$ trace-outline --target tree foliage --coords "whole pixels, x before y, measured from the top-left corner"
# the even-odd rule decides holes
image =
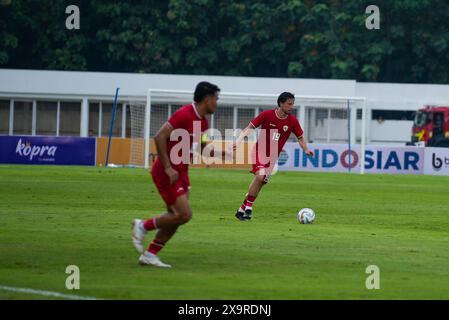
[[[352,79],[363,81],[449,83],[449,17],[449,3],[444,0],[380,0],[375,3],[380,8],[381,22],[379,30],[368,30],[364,24],[368,16],[364,9],[373,2],[361,0],[329,0],[325,1],[305,0],[264,1],[260,0],[139,0],[120,2],[101,0],[78,0],[77,2],[60,0],[0,0],[0,67],[15,68],[193,74]],[[67,30],[65,8],[71,4],[79,5],[81,14],[81,30]]]

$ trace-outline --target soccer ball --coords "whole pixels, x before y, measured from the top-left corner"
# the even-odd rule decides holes
[[[302,208],[298,213],[298,219],[301,224],[309,224],[314,222],[315,220],[315,213],[312,209],[308,208]]]

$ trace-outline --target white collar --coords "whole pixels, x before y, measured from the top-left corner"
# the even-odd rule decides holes
[[[195,102],[192,102],[192,106],[194,111],[198,118],[202,119],[203,117],[198,113],[197,108]]]
[[[280,118],[277,113],[277,110],[279,109],[275,109],[275,114],[278,119],[283,120],[287,119],[289,115],[287,114],[288,115],[284,118]]]

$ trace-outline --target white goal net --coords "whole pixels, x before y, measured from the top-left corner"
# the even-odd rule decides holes
[[[142,167],[148,167],[148,164],[145,163],[145,160],[148,156],[148,152],[146,152],[145,141],[150,138],[145,131],[145,119],[147,107],[146,101],[140,101],[137,100],[128,102],[130,119],[131,120],[130,145],[130,151],[129,166]]]

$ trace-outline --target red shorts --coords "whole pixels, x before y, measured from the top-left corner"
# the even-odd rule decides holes
[[[267,164],[254,163],[253,165],[252,163],[252,170],[250,172],[254,174],[256,174],[260,171],[258,170],[265,169],[267,173],[267,171],[270,167],[270,165],[269,163]]]
[[[270,177],[272,172],[273,172],[274,165],[270,165],[273,164],[277,161],[269,161],[265,163],[267,161],[261,161],[256,153],[254,148],[252,152],[252,158],[251,158],[254,163],[252,165],[252,169],[250,172],[254,174],[260,174],[260,170],[264,169],[264,178],[263,183],[266,184],[268,183]]]
[[[190,183],[187,169],[173,168],[179,172],[179,179],[172,184],[170,184],[169,178],[165,172],[164,168],[158,158],[154,163],[151,172],[153,179],[158,191],[165,203],[169,206],[173,205],[178,197],[188,193],[190,189]]]
[[[261,169],[265,169],[264,178],[263,183],[266,184],[268,183],[270,178],[272,169],[270,166],[270,164],[262,164],[256,163],[252,165],[252,169],[250,172],[256,175],[257,174],[259,174],[259,172]]]
[[[257,174],[259,170],[264,169],[266,170],[264,171],[268,174],[269,171],[272,171],[272,168],[270,168],[270,161],[266,161],[269,159],[264,159],[264,161],[261,161],[261,159],[259,159],[259,155],[255,153],[257,152],[256,151],[254,147],[251,154],[251,159],[253,163],[252,165],[252,169],[250,172],[254,174]]]

